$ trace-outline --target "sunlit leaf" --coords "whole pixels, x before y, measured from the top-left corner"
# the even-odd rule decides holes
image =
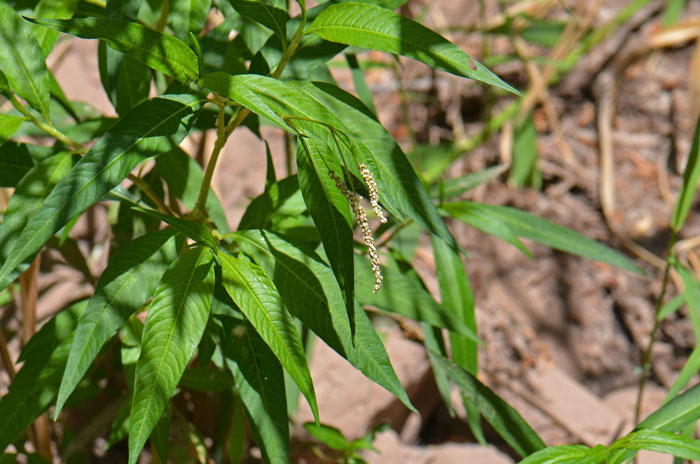
[[[212,266],[212,255],[208,248],[201,247],[189,250],[170,265],[153,297],[144,329],[141,353],[137,366],[129,425],[129,464],[135,463],[147,439],[160,418],[203,334],[209,315],[214,284],[214,272]]]

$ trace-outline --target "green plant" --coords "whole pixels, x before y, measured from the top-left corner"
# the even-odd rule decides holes
[[[60,311],[26,343],[19,360],[24,362],[0,403],[0,450],[12,444],[17,452],[39,459],[25,447],[25,431],[54,404],[53,419],[60,419],[62,410],[98,397],[105,378],[118,406],[111,415],[99,410],[86,435],[110,426],[109,445],[128,438],[129,462],[135,463],[148,439],[162,462],[168,458],[168,436],[181,426],[197,460],[206,460],[204,440],[171,400],[179,391],[219,392],[222,406],[215,452],[220,460],[228,447],[230,462],[240,462],[245,454],[245,418],[266,463],[290,462],[287,391],[298,389],[309,404],[318,423],[309,430],[329,446],[342,438],[321,427],[305,351],[310,330],[359,370],[415,410],[397,377],[363,306],[419,320],[440,391],[449,407],[449,382],[461,390],[473,432],[482,442],[481,415],[526,462],[599,462],[612,456],[631,457],[630,450],[655,449],[696,460],[700,454],[697,440],[673,434],[699,418],[696,387],[679,396],[610,447],[547,447],[518,413],[476,378],[478,341],[471,290],[459,255],[464,253],[441,219],[444,214],[500,237],[529,254],[520,237],[636,272],[640,270],[618,253],[579,234],[515,209],[471,202],[446,202],[493,174],[424,186],[399,146],[374,115],[372,100],[354,54],[359,47],[401,55],[516,95],[517,91],[437,33],[394,12],[404,1],[346,2],[328,1],[307,10],[304,0],[295,1],[300,13],[292,18],[285,0],[175,1],[38,2],[37,6],[0,0],[0,91],[6,100],[0,119],[1,186],[15,189],[0,224],[0,287],[7,302],[14,281],[29,296],[42,248],[56,249],[94,284],[93,295]],[[295,161],[298,173],[279,179],[270,153],[264,193],[253,199],[233,232],[210,185],[223,146],[233,131],[244,125],[259,135],[259,124],[277,125],[297,142],[288,155],[289,164]],[[67,100],[45,63],[61,31],[85,39],[100,39],[100,76],[119,117],[108,118]],[[113,221],[107,268],[96,280],[69,235],[78,218],[99,203],[110,207]],[[392,238],[418,225],[431,234],[443,304],[436,303]],[[217,134],[213,150],[204,170],[178,146],[189,133],[210,130]],[[358,97],[339,88],[328,71],[327,62],[346,50]],[[530,159],[513,180],[536,185],[530,126],[524,125],[522,146]],[[43,457],[52,457],[47,435],[37,425],[26,433]],[[60,449],[67,459],[81,444],[66,424]],[[381,225],[374,233],[358,195],[368,199]],[[49,135],[54,145],[45,148],[19,139],[19,135]],[[357,450],[370,443],[345,441],[339,450],[358,463]],[[203,33],[207,15],[215,7],[226,19],[218,26]],[[352,239],[355,219],[361,229],[364,245]],[[6,369],[14,366],[0,337]],[[441,328],[449,330],[450,360]],[[389,238],[376,245],[373,236],[386,233]],[[21,301],[31,315],[31,297]],[[153,83],[159,95],[148,97]]]

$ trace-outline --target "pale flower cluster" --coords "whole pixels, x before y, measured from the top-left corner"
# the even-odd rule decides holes
[[[358,195],[350,190],[334,171],[330,170],[329,172],[337,187],[343,194],[350,205],[357,220],[360,226],[364,242],[368,249],[368,252],[373,271],[375,282],[373,293],[377,293],[382,286],[383,276],[381,272],[381,265],[374,239],[365,211],[361,206]],[[377,186],[373,175],[366,165],[359,164],[360,171],[367,185],[370,196],[370,204],[382,223],[387,221],[379,204]]]

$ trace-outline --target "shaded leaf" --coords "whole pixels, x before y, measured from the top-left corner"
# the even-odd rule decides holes
[[[52,404],[57,393],[61,374],[65,366],[73,337],[73,330],[82,311],[85,307],[86,302],[81,302],[59,313],[39,330],[26,345],[17,362],[25,361],[24,365],[17,373],[7,392],[0,400],[0,415],[3,419],[0,423],[0,449],[4,450],[24,433],[27,427]]]
[[[442,36],[420,24],[382,7],[363,3],[344,2],[328,6],[304,32],[314,33],[329,41],[402,55],[421,61],[431,67],[461,76],[466,77],[518,94],[517,90],[504,82],[484,66],[472,58]]]
[[[15,268],[28,257],[36,253],[49,238],[71,220],[99,200],[122,181],[132,169],[148,158],[173,149],[187,134],[202,100],[190,95],[168,95],[144,102],[132,109],[105,135],[93,147],[52,191],[31,218],[19,237],[9,257],[0,269],[0,288],[6,287]]]
[[[318,419],[318,410],[312,382],[300,337],[290,315],[284,306],[278,292],[273,283],[260,267],[245,260],[232,257],[220,251],[218,255],[222,268],[223,285],[233,300],[270,348],[306,398],[314,415]]]
[[[21,143],[13,143],[11,142],[0,145],[0,187],[16,187],[20,181],[34,166],[34,162],[28,152],[26,145]],[[2,124],[4,115],[0,115],[0,125]],[[18,118],[20,125],[23,118]],[[0,133],[0,139],[2,138]]]
[[[137,23],[119,19],[108,19],[91,17],[87,18],[64,20],[36,19],[28,19],[35,23],[86,39],[103,39],[113,48],[126,54],[154,69],[174,78],[182,83],[187,84],[197,78],[199,73],[197,56],[185,43],[178,39],[169,35],[161,33]]]
[[[198,243],[214,249],[218,249],[218,244],[207,227],[203,224],[186,219],[179,218],[150,209],[138,207],[133,207],[133,209],[158,219],[172,226],[174,229]]]
[[[208,320],[214,288],[214,271],[212,267],[212,254],[208,248],[198,247],[188,251],[173,262],[162,277],[160,285],[154,294],[144,328],[141,353],[137,366],[129,427],[129,463],[134,464],[148,437],[159,420],[202,336]]]
[[[222,345],[227,365],[233,374],[248,420],[249,425],[266,463],[283,463],[290,462],[289,440],[290,440],[283,370],[276,356],[258,334],[250,322],[223,316]]]
[[[88,370],[93,360],[106,342],[116,334],[130,316],[145,304],[152,295],[168,265],[178,255],[173,229],[166,229],[142,236],[130,242],[112,259],[98,281],[96,289],[80,319],[61,384],[56,406],[55,417],[57,417],[65,402]]]
[[[230,0],[231,5],[241,14],[267,27],[275,33],[277,37],[285,43],[287,38],[286,29],[286,24],[289,19],[286,9],[286,2],[283,0]]]
[[[484,417],[499,435],[519,454],[524,457],[547,447],[537,434],[520,415],[520,414],[474,376],[444,357],[434,352],[427,352],[434,362],[442,366],[448,376],[456,385],[462,394],[468,397],[479,410]]]
[[[211,8],[212,0],[171,0],[170,11],[168,18],[171,28],[176,36],[184,39],[188,37],[190,33],[197,34],[204,29],[206,22],[208,13]]]

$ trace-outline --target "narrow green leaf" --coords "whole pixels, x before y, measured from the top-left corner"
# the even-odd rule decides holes
[[[689,424],[700,419],[700,384],[697,384],[662,406],[651,414],[635,428],[636,430],[645,429],[653,429],[671,432],[676,432],[682,429]]]
[[[245,457],[246,445],[246,426],[244,418],[244,413],[242,404],[239,399],[234,399],[235,403],[231,415],[231,422],[229,426],[229,431],[227,441],[227,445],[229,461],[232,464],[242,464]]]
[[[245,253],[253,258],[273,279],[285,303],[293,314],[303,322],[326,343],[370,379],[396,396],[411,410],[415,410],[399,381],[386,352],[368,317],[358,305],[354,305],[355,332],[353,336],[341,291],[332,271],[314,251],[300,243],[268,231],[249,230],[235,233],[234,238]]]
[[[469,397],[492,427],[518,454],[525,457],[547,447],[537,434],[520,415],[520,414],[474,376],[444,357],[434,352],[427,352],[434,362],[442,366],[448,376],[465,396]]]
[[[677,198],[670,225],[672,230],[678,232],[683,226],[690,210],[693,198],[697,187],[698,179],[700,176],[700,119],[697,120],[695,130],[691,147],[685,169],[684,169],[682,186]]]
[[[349,66],[353,80],[355,91],[358,97],[369,110],[375,115],[377,114],[376,108],[374,104],[372,93],[366,80],[363,71],[360,67],[355,53],[346,53],[345,56]]]
[[[340,166],[332,157],[327,155],[324,162],[323,154],[313,145],[300,138],[296,155],[298,171],[299,185],[309,212],[318,230],[329,262],[339,284],[343,290],[351,326],[353,325],[354,285],[353,240],[352,215],[348,201],[335,184],[331,177],[331,168],[337,177],[343,179],[343,172]]]
[[[45,120],[49,121],[49,74],[45,64],[44,55],[32,32],[31,28],[6,2],[0,2],[0,67],[11,89],[18,95],[25,100],[35,109],[39,111]]]
[[[275,225],[275,219],[282,219],[290,215],[297,216],[304,212],[306,208],[302,194],[299,188],[297,175],[294,174],[275,183],[272,186],[250,202],[239,223],[238,230],[261,228],[274,229]]]
[[[16,187],[20,181],[34,165],[34,161],[30,157],[25,144],[9,142],[0,145],[0,187]],[[0,125],[2,125],[4,115],[0,115]],[[21,124],[23,118],[17,118]]]
[[[430,189],[431,197],[436,200],[441,198],[446,199],[457,197],[466,192],[490,181],[497,177],[505,171],[505,165],[496,165],[474,173],[470,173],[460,177],[446,180],[439,185],[432,185]]]
[[[107,19],[92,17],[87,18],[64,20],[36,19],[26,18],[32,22],[86,39],[103,39],[113,48],[130,56],[150,67],[186,84],[191,82],[199,77],[198,60],[196,54],[182,41],[174,37],[161,33],[137,23],[119,19]]]
[[[353,444],[343,435],[341,431],[331,426],[323,424],[305,423],[303,426],[306,431],[322,443],[332,449],[339,451],[351,452],[354,451]]]
[[[221,263],[224,287],[236,304],[270,348],[306,398],[317,421],[318,421],[318,410],[312,382],[300,337],[289,314],[283,304],[278,292],[273,283],[260,267],[243,259],[232,257],[220,251],[217,255]]]
[[[48,158],[29,170],[18,184],[7,206],[0,224],[0,262],[6,262],[9,258],[12,250],[22,230],[41,206],[46,198],[59,181],[67,175],[72,165],[72,156],[68,153],[59,153]],[[34,252],[23,260],[21,265],[10,275],[9,280],[14,280],[19,273],[24,270],[33,257]]]
[[[314,33],[329,41],[402,55],[415,59],[435,68],[460,76],[467,77],[519,95],[519,92],[504,82],[484,66],[472,58],[442,36],[420,24],[384,8],[369,4],[350,2],[343,2],[328,7],[319,15],[305,32]]]
[[[454,314],[470,329],[477,335],[477,327],[474,309],[474,296],[463,264],[460,255],[448,247],[444,242],[433,237],[432,243],[437,275],[443,307]],[[478,346],[476,342],[455,332],[450,332],[449,336],[452,360],[458,365],[474,376],[478,375]],[[467,415],[467,420],[473,434],[481,444],[486,444],[481,425],[479,412],[475,405],[467,398],[463,396],[463,401]]]
[[[685,299],[686,299],[688,312],[690,317],[696,344],[697,347],[700,343],[700,289],[698,288],[698,284],[691,272],[679,263],[677,259],[674,257],[671,258],[673,267],[679,274],[683,283]]]
[[[253,20],[267,27],[274,32],[277,37],[285,44],[287,39],[286,28],[286,24],[289,19],[286,9],[286,4],[285,0],[229,0],[232,5],[240,14]]]
[[[602,262],[643,275],[644,272],[619,253],[596,241],[590,239],[570,229],[560,226],[541,218],[520,210],[510,207],[467,202],[446,204],[442,206],[454,217],[460,219],[459,215],[466,211],[476,211],[485,218],[489,218],[495,222],[499,222],[518,236],[538,242],[558,250]]]
[[[152,295],[168,265],[177,255],[174,232],[171,228],[144,235],[130,242],[114,257],[100,277],[96,289],[80,319],[70,353],[59,391],[54,417],[57,418],[65,402],[88,370],[93,360],[105,343],[115,335],[131,315],[144,305]]]
[[[5,114],[0,114],[0,145],[1,145],[8,141],[14,134],[25,120],[25,117],[16,116]]]
[[[23,366],[16,375],[7,392],[0,400],[0,415],[3,419],[0,423],[0,449],[4,450],[24,433],[27,427],[52,404],[58,390],[59,381],[67,359],[73,337],[73,331],[86,302],[81,302],[59,313],[36,333],[24,348],[18,361],[25,361]]]
[[[358,302],[364,306],[369,305],[385,311],[394,313],[458,333],[474,341],[478,341],[476,334],[463,322],[459,318],[436,302],[429,293],[412,279],[393,267],[383,266],[382,271],[384,277],[382,289],[376,294],[372,292],[374,281],[372,270],[368,259],[364,256],[355,254],[356,284],[356,293]]]
[[[201,247],[189,250],[170,265],[153,297],[144,329],[141,353],[136,369],[133,400],[129,423],[129,464],[135,464],[147,439],[161,416],[202,336],[209,316],[214,283],[214,271],[212,265],[212,255],[208,248]]]
[[[12,273],[21,262],[38,251],[49,238],[71,220],[99,200],[122,181],[134,167],[150,157],[172,150],[184,138],[192,124],[202,100],[190,95],[168,95],[147,101],[131,110],[105,135],[93,147],[52,191],[31,218],[19,237],[9,257],[0,269],[0,288],[5,288],[10,281]]]
[[[158,219],[172,226],[175,230],[192,239],[196,242],[214,249],[218,249],[218,244],[207,227],[203,224],[185,219],[179,218],[150,209],[135,207],[133,209]]]
[[[455,413],[451,397],[451,388],[450,381],[440,364],[434,363],[432,358],[429,358],[431,365],[435,382],[441,397],[446,408],[451,417],[455,417]],[[423,343],[426,349],[438,353],[444,357],[448,356],[442,332],[442,330],[421,321],[420,325],[423,336]],[[477,414],[477,419],[480,417]]]
[[[190,210],[194,209],[204,175],[201,166],[191,157],[181,149],[177,149],[156,158],[156,165],[161,176],[167,183],[169,193],[182,200],[183,204]],[[222,206],[215,193],[210,189],[205,205],[207,212],[216,225],[219,232],[223,234],[229,231],[226,215]]]
[[[604,460],[605,456],[600,457],[600,452],[592,453],[593,449],[583,445],[561,445],[547,448],[536,452],[523,459],[519,464],[598,464]]]
[[[643,429],[634,431],[612,444],[610,448],[614,450],[620,448],[634,450],[648,450],[671,455],[694,461],[700,461],[700,440],[666,431],[650,429]]]
[[[283,370],[277,358],[249,322],[228,317],[223,317],[223,326],[221,339],[226,362],[234,377],[244,406],[249,425],[266,463],[290,463],[289,441],[290,440]]]
[[[538,153],[537,140],[537,132],[532,117],[531,113],[514,131],[514,137],[512,157],[512,164],[510,170],[510,180],[518,187],[526,186],[531,186],[536,189],[540,189],[541,179],[537,166]]]

